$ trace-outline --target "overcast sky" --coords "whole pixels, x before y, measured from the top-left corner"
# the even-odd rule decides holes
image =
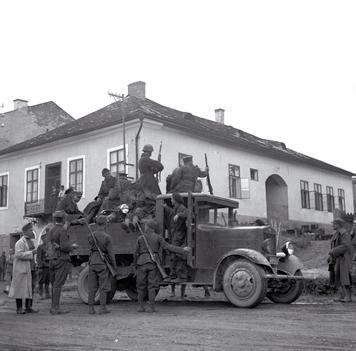
[[[78,1],[32,1],[2,0],[0,4],[0,88],[0,113],[13,109],[12,99],[19,98],[29,100],[30,105],[52,100],[74,117],[79,118],[112,102],[107,92],[127,93],[127,84],[139,80],[146,81],[146,96],[161,104],[214,120],[214,108],[225,108],[225,123],[264,138],[282,141],[290,148],[356,173],[355,140],[356,88],[356,1],[265,1],[182,1]]]

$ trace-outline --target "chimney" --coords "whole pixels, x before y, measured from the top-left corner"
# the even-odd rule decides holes
[[[137,81],[128,85],[128,94],[129,96],[133,96],[140,99],[145,99],[145,82],[141,81]]]
[[[28,102],[27,100],[19,99],[15,99],[14,101],[13,99],[14,105],[14,110],[17,110],[28,106]]]
[[[219,109],[215,109],[215,121],[219,123],[224,124],[224,114],[225,110],[221,108],[217,108]]]

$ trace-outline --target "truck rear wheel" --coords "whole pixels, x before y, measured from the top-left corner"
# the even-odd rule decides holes
[[[89,267],[88,265],[80,272],[77,283],[77,288],[79,296],[84,303],[88,304],[88,279]],[[107,295],[107,303],[110,303],[115,294],[116,290],[116,279],[112,278],[114,279],[111,279],[111,290]],[[100,295],[99,290],[98,290],[95,296],[95,304],[99,304]]]
[[[266,295],[267,289],[267,281],[264,275],[264,270],[259,266],[245,259],[237,260],[229,264],[224,273],[223,280],[223,288],[226,298],[234,305],[238,307],[246,307],[250,308],[256,306],[263,300]]]
[[[288,279],[287,281],[286,279],[282,287],[282,288],[272,292],[267,293],[267,296],[272,302],[277,303],[289,304],[297,300],[302,293],[304,285],[302,280],[292,280]],[[302,273],[299,269],[295,274],[295,276],[301,277]]]

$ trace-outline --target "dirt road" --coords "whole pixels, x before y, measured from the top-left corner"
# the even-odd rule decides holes
[[[48,311],[49,301],[36,301],[35,306],[41,310],[37,315],[15,315],[14,301],[2,296],[2,306],[0,306],[0,351],[15,350],[27,351],[32,350],[71,350],[75,351],[104,350],[280,350],[356,350],[356,303],[346,305],[333,303],[330,298],[318,299],[308,303],[307,298],[302,298],[300,303],[289,305],[278,305],[266,302],[254,309],[241,309],[235,308],[226,303],[222,295],[214,295],[212,299],[205,300],[201,290],[195,289],[189,291],[189,300],[183,302],[176,299],[167,299],[168,292],[164,290],[159,293],[158,314],[136,313],[136,304],[126,299],[117,300],[110,307],[113,313],[106,315],[87,315],[87,306],[81,303],[75,292],[66,292],[63,299],[64,306],[72,312],[66,315],[51,316]],[[117,293],[116,297],[125,296]]]

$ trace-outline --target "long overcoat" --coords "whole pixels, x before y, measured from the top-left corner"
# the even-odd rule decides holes
[[[350,233],[343,228],[334,233],[331,242],[331,250],[329,253],[334,260],[335,285],[351,285],[352,258],[353,254],[353,248]]]
[[[20,299],[32,299],[32,282],[31,267],[31,263],[34,259],[34,256],[32,252],[29,248],[26,238],[23,236],[15,243],[15,248],[13,268],[13,275],[9,293],[9,297]]]
[[[157,195],[161,194],[161,192],[157,181],[154,175],[162,171],[164,167],[163,167],[162,163],[156,160],[151,159],[148,155],[143,154],[140,159],[138,164],[140,173],[139,183],[140,183],[145,193],[152,193]]]

